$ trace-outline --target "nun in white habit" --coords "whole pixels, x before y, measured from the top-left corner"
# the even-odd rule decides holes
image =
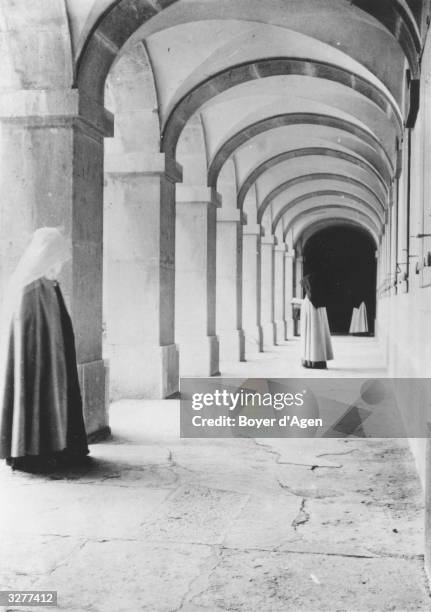
[[[349,334],[355,335],[366,334],[368,333],[368,326],[366,305],[363,301],[359,307],[353,308],[352,318],[349,330]]]
[[[10,281],[6,294],[0,350],[0,458],[4,458],[13,469],[35,469],[80,463],[85,460],[88,450],[82,408],[82,402],[77,371],[74,335],[71,320],[66,308],[57,278],[64,263],[69,257],[69,244],[58,229],[46,227],[36,230]]]
[[[300,325],[302,364],[305,368],[322,369],[327,369],[327,361],[334,359],[326,308],[324,304],[324,289],[321,278],[317,275],[312,273],[303,278],[302,283],[305,293],[305,297],[302,303]]]

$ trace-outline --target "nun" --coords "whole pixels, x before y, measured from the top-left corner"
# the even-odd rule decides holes
[[[44,227],[36,230],[13,275],[6,292],[0,350],[0,455],[12,468],[33,471],[59,466],[68,466],[86,462],[88,450],[76,361],[74,334],[71,321],[57,280],[63,265],[70,258],[70,245],[57,228]]]
[[[333,353],[330,333],[326,309],[324,299],[324,289],[322,277],[314,273],[305,276],[301,282],[305,293],[301,308],[300,329],[301,343],[302,365],[307,368],[318,369],[327,369],[327,361],[333,360]]]
[[[349,334],[356,335],[364,335],[368,333],[368,328],[367,311],[366,306],[364,302],[362,302],[359,307],[354,307],[353,310],[350,327],[349,330]]]

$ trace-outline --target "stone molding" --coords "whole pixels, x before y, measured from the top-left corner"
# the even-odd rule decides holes
[[[91,129],[98,137],[112,137],[114,132],[114,117],[109,111],[97,102],[75,89],[66,90],[24,90],[8,91],[0,93],[0,122],[7,123],[15,123],[33,128],[60,127],[71,125],[84,129]]]
[[[241,211],[237,209],[231,210],[226,210],[221,207],[217,211],[217,222],[219,223],[226,222],[241,223]]]
[[[164,153],[159,153],[155,155],[141,152],[132,152],[123,154],[107,155],[105,159],[105,172],[111,176],[117,176],[121,177],[128,176],[143,176],[166,175],[171,181],[177,183],[182,181],[182,167],[174,160],[168,159]]]
[[[176,184],[176,203],[184,203],[207,204],[213,205],[217,208],[221,207],[221,197],[213,187],[202,186],[198,185],[192,185]]]
[[[245,224],[247,225],[243,225],[243,235],[255,235],[260,237],[264,235],[263,228],[258,224]]]

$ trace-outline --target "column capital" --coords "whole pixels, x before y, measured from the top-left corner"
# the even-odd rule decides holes
[[[262,245],[268,245],[275,246],[277,245],[277,241],[275,236],[274,235],[271,235],[267,236],[263,236],[261,242]]]
[[[167,158],[164,153],[152,154],[141,152],[126,153],[111,155],[107,155],[105,161],[105,172],[112,176],[155,176],[164,174],[174,182],[180,182],[182,179],[182,167],[171,158]]]
[[[241,223],[241,211],[238,209],[225,209],[221,206],[217,211],[217,222],[226,222]]]
[[[286,252],[286,246],[283,242],[282,244],[277,244],[275,247],[275,251],[278,252],[285,254]]]
[[[29,90],[4,91],[0,95],[0,122],[7,123],[14,123],[32,128],[53,127],[61,127],[67,125],[72,125],[93,130],[97,136],[102,137],[113,136],[114,119],[112,114],[101,104],[84,94],[80,93],[78,89],[50,90]]]
[[[176,202],[181,203],[212,204],[218,209],[221,205],[221,197],[214,187],[209,187],[201,185],[190,185],[179,183],[176,186]]]
[[[242,226],[243,228],[243,235],[250,235],[263,236],[263,233],[261,225],[257,224],[246,224]]]

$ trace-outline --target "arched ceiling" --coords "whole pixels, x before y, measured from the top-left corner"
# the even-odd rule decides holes
[[[306,183],[308,176],[310,181],[314,181],[324,179],[338,181],[343,181],[353,184],[362,185],[368,192],[370,197],[377,198],[381,204],[382,208],[386,208],[387,202],[387,194],[377,177],[353,161],[347,161],[340,158],[314,155],[299,157],[274,165],[256,180],[261,209],[266,201],[267,205],[272,202],[276,196],[287,188],[299,183]]]
[[[313,230],[322,229],[334,224],[347,223],[353,224],[363,228],[369,234],[373,237],[376,247],[379,243],[379,230],[368,217],[364,215],[359,211],[340,208],[335,206],[324,210],[320,207],[310,209],[305,213],[301,213],[288,224],[285,232],[287,241],[295,248],[309,233],[313,233]],[[290,235],[288,240],[287,235]]]
[[[371,229],[360,223],[356,220],[340,217],[336,217],[331,221],[331,226],[354,228],[367,236],[374,245],[377,250],[378,247],[378,237],[374,235]],[[327,228],[327,222],[323,219],[317,220],[308,225],[301,234],[296,238],[296,247],[299,243],[302,251],[311,237],[323,229]]]
[[[218,95],[202,106],[201,111],[206,127],[209,157],[215,157],[215,154],[232,135],[271,116],[307,114],[325,116],[333,119],[332,123],[350,133],[359,134],[362,140],[376,148],[382,149],[389,162],[393,165],[396,141],[402,136],[396,124],[364,96],[341,85],[324,79],[296,76],[280,76],[246,82]],[[169,121],[163,132],[162,150],[174,153],[176,144],[176,126]]]
[[[249,140],[235,152],[234,157],[236,165],[239,186],[248,185],[244,188],[249,189],[255,172],[257,180],[259,175],[258,170],[266,165],[272,166],[280,156],[295,157],[306,157],[317,153],[322,156],[340,158],[347,155],[348,159],[353,158],[358,165],[363,165],[382,182],[387,190],[391,180],[391,174],[387,166],[374,148],[365,143],[359,138],[346,132],[322,125],[291,125],[267,131],[257,135]]]
[[[103,101],[104,82],[111,67],[140,41],[144,44],[154,80],[161,133],[160,150],[171,158],[175,157],[179,139],[185,127],[198,117],[204,131],[209,185],[215,187],[225,163],[234,163],[240,209],[251,189],[256,194],[259,218],[266,224],[266,217],[290,223],[293,214],[314,223],[319,207],[346,212],[347,216],[361,215],[360,223],[367,222],[373,232],[380,232],[391,186],[396,171],[404,127],[411,108],[406,73],[407,67],[413,79],[419,78],[422,12],[420,0],[226,0],[96,0],[93,4],[79,0],[67,0],[73,36],[73,46],[77,62],[77,84],[91,97]],[[286,202],[296,205],[285,210]]]
[[[370,220],[379,231],[381,230],[382,220],[382,216],[376,211],[374,207],[365,200],[358,196],[341,190],[316,190],[302,194],[290,199],[277,209],[272,218],[270,228],[273,234],[276,232],[278,225],[283,218],[285,227],[287,221],[290,225],[300,215],[319,208],[324,209],[339,208],[345,210],[350,209],[359,212]]]
[[[215,185],[221,168],[228,158],[239,148],[255,136],[288,125],[294,125],[311,127],[324,126],[336,133],[341,142],[348,136],[353,136],[367,146],[377,154],[381,165],[389,175],[393,177],[395,159],[389,155],[375,135],[367,128],[355,121],[353,117],[346,118],[331,114],[316,112],[280,112],[274,111],[262,118],[254,117],[253,120],[250,116],[239,124],[236,129],[226,134],[226,140],[220,144],[216,151],[209,155],[210,161],[208,176],[209,185]],[[313,111],[321,110],[314,106]]]
[[[283,206],[287,199],[294,199],[310,192],[318,191],[324,193],[329,190],[335,192],[347,193],[352,196],[356,196],[360,199],[370,204],[384,220],[385,205],[366,184],[356,179],[339,174],[323,173],[317,173],[313,174],[305,174],[301,176],[297,176],[280,184],[268,194],[262,201],[259,208],[258,217],[258,221],[264,221],[266,217],[276,215]]]
[[[379,78],[392,91],[402,95],[399,78],[401,68],[400,55],[406,58],[413,76],[418,75],[421,41],[416,17],[420,22],[420,9],[412,12],[406,0],[300,0],[289,0],[287,7],[285,0],[236,0],[205,0],[113,0],[66,0],[80,79],[90,78],[86,65],[92,63],[92,56],[98,56],[102,68],[94,80],[95,90],[101,91],[107,72],[119,53],[129,44],[170,28],[195,22],[226,20],[273,25],[288,31],[301,33],[346,53],[375,75],[376,63],[380,64]]]

